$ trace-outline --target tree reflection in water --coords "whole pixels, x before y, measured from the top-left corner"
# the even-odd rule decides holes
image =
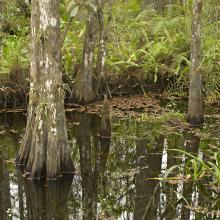
[[[159,181],[151,179],[159,176],[172,166],[179,164],[184,166],[174,170],[170,176],[178,177],[186,174],[185,165],[191,158],[184,154],[168,150],[179,148],[191,153],[207,161],[214,153],[205,149],[211,142],[219,150],[219,140],[205,140],[196,136],[194,130],[186,131],[164,131],[159,122],[139,121],[131,119],[120,121],[113,119],[112,125],[109,117],[107,121],[94,114],[78,113],[68,113],[69,131],[69,138],[77,172],[73,182],[60,179],[57,183],[44,181],[36,182],[25,180],[16,170],[11,158],[15,157],[17,147],[25,125],[25,119],[23,115],[20,117],[13,114],[0,115],[1,124],[0,131],[0,220],[17,219],[23,220],[28,219],[82,219],[87,220],[112,218],[121,220],[170,219],[184,219],[188,220],[195,219],[217,219],[219,215],[213,212],[219,210],[219,189],[211,190],[207,186],[211,177],[205,176],[202,180],[195,182],[190,180],[178,179],[174,181]],[[212,213],[208,214],[198,213],[196,207],[202,207]],[[212,203],[208,202],[211,198]]]
[[[11,206],[10,199],[10,190],[9,173],[6,165],[5,158],[5,153],[1,147],[0,148],[0,212],[1,216],[0,218],[3,220],[8,220],[8,215],[10,211]]]
[[[79,114],[77,117],[79,123],[79,127],[76,131],[76,138],[80,153],[80,167],[82,182],[82,200],[83,220],[90,220],[97,219],[97,211],[98,193],[99,187],[101,190],[100,182],[102,182],[102,188],[105,188],[106,177],[105,172],[110,146],[111,140],[111,123],[109,118],[106,118],[105,121],[101,120],[101,122],[99,117],[88,114]]]
[[[50,219],[58,220],[62,219],[67,220],[69,219],[69,214],[67,204],[68,197],[70,190],[72,182],[72,176],[65,176],[56,181],[44,181],[46,180],[38,181],[32,181],[23,179],[23,184],[27,200],[27,213],[28,219],[35,220],[52,220]]]
[[[136,177],[135,185],[136,191],[135,201],[134,220],[138,220],[153,219],[157,216],[157,210],[159,199],[160,194],[159,193],[159,185],[158,181],[148,179],[153,178],[159,176],[161,170],[162,154],[156,154],[154,153],[160,151],[163,146],[163,137],[161,137],[158,143],[153,146],[152,145],[147,138],[142,138],[137,140],[136,145],[136,155],[137,159],[138,173]]]
[[[176,211],[177,211],[176,216],[180,219],[187,219],[192,220],[190,219],[195,219],[195,213],[186,208],[185,205],[187,205],[186,202],[188,202],[188,204],[194,205],[198,204],[198,197],[196,184],[192,183],[187,183],[182,180],[179,180],[179,182],[177,186],[177,198],[179,201]],[[185,133],[184,147],[185,151],[193,154],[197,156],[200,150],[199,149],[200,140],[198,137],[191,133],[187,133],[186,135]],[[187,160],[189,160],[186,155],[183,154],[181,157],[183,167],[187,162]],[[185,174],[185,169],[180,169],[182,170],[180,174],[183,175]]]

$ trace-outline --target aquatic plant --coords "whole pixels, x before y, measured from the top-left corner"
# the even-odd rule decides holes
[[[189,158],[185,164],[177,165],[173,166],[168,169],[164,175],[164,178],[166,178],[177,168],[183,167],[185,170],[185,176],[193,181],[199,181],[204,178],[208,178],[209,184],[220,184],[220,152],[215,152],[213,158],[212,156],[212,160],[207,160],[203,159],[199,156],[200,155],[196,156],[191,153],[178,149],[170,149],[170,151],[174,151],[178,153],[180,153],[188,157]]]

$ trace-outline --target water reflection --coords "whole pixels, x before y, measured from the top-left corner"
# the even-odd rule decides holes
[[[181,205],[181,212],[178,213],[179,217],[182,217],[179,219],[188,219],[190,220],[195,219],[195,212],[193,212],[186,208],[183,204],[185,204],[187,200],[189,204],[193,206],[194,206],[198,204],[198,199],[197,192],[195,184],[191,183],[191,184],[180,181],[180,185],[181,185],[180,189],[180,193],[182,198],[180,205]],[[185,137],[185,141],[184,145],[186,152],[193,153],[196,157],[199,151],[199,147],[200,139],[196,136],[194,134],[188,133]],[[189,159],[184,155],[182,155],[182,161],[183,165],[185,165]]]
[[[138,139],[136,142],[136,149],[137,165],[139,170],[136,177],[135,186],[136,191],[135,202],[134,219],[136,220],[155,219],[157,215],[157,209],[159,201],[160,196],[159,191],[159,185],[158,181],[152,180],[148,178],[153,178],[160,175],[161,169],[162,155],[159,153],[156,154],[156,152],[161,152],[161,148],[163,147],[163,142],[164,138],[162,136],[157,143],[153,147],[147,138]]]
[[[76,131],[76,138],[80,153],[80,167],[82,182],[82,201],[83,219],[87,220],[92,219],[97,219],[97,214],[98,190],[101,179],[102,181],[102,186],[105,190],[106,177],[105,172],[110,146],[111,140],[111,125],[110,121],[101,121],[97,116],[86,114],[78,114],[77,118],[79,125],[78,129]]]
[[[23,179],[22,184],[24,186],[24,190],[26,195],[27,204],[27,215],[28,219],[35,220],[52,220],[50,219],[58,220],[62,219],[65,220],[69,219],[69,215],[67,203],[72,181],[72,177],[64,177],[56,181],[32,181]]]
[[[2,220],[7,220],[10,213],[9,214],[11,206],[10,199],[10,189],[9,174],[8,170],[6,166],[5,159],[5,155],[4,151],[0,148],[0,212]]]
[[[79,220],[110,219],[128,220],[181,219],[188,220],[205,218],[210,219],[217,218],[218,214],[202,214],[194,207],[205,207],[209,210],[219,210],[218,194],[212,190],[202,188],[202,183],[188,182],[181,179],[172,182],[160,181],[153,179],[164,174],[172,165],[183,164],[183,168],[175,169],[174,175],[179,176],[187,174],[184,165],[191,159],[184,154],[168,151],[173,148],[180,148],[197,155],[201,158],[206,158],[206,153],[199,147],[208,143],[191,132],[171,131],[166,133],[158,122],[151,123],[144,121],[137,122],[133,120],[119,121],[114,119],[112,124],[108,116],[104,120],[95,114],[77,113],[68,113],[68,125],[69,139],[77,171],[73,180],[67,180],[62,179],[58,182],[32,182],[24,179],[16,170],[12,160],[15,156],[25,125],[25,115],[11,114],[0,115],[0,214],[0,219],[46,219],[75,219]],[[207,198],[211,198],[216,202],[210,203]],[[214,143],[219,146],[218,142]]]

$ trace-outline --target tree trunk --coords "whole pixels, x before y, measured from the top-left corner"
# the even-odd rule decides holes
[[[32,55],[31,66],[30,83],[29,106],[26,131],[22,141],[18,157],[18,163],[24,165],[24,169],[30,176],[30,178],[40,178],[45,175],[48,179],[53,179],[59,177],[62,173],[73,172],[74,170],[69,148],[65,118],[64,103],[64,90],[62,81],[61,64],[60,20],[60,0],[32,0],[32,7],[31,23],[32,29]]]
[[[147,7],[145,6],[152,6],[155,10],[160,12],[164,11],[165,7],[170,4],[172,4],[172,0],[142,0],[141,3],[141,8],[143,9]]]
[[[203,122],[203,109],[202,102],[201,81],[201,73],[200,69],[201,61],[201,36],[202,4],[202,0],[195,0],[193,8],[192,32],[191,56],[191,60],[192,64],[190,74],[190,82],[189,95],[188,116],[188,122],[195,125],[200,124]]]
[[[75,95],[78,102],[83,103],[88,103],[94,100],[95,98],[95,94],[93,82],[93,73],[94,55],[96,44],[97,36],[96,31],[97,33],[97,15],[95,12],[91,12],[88,19],[87,24],[85,39],[83,53],[82,65],[81,70],[78,74],[77,76],[76,83],[76,93]]]
[[[2,37],[3,31],[2,32],[3,22],[3,0],[0,0],[0,45],[1,43],[0,50],[0,57],[2,57],[2,39],[3,41]]]
[[[106,53],[106,49],[105,40],[106,36],[104,22],[104,17],[103,13],[104,7],[104,0],[100,0],[95,3],[98,10],[94,12],[90,12],[88,22],[87,20],[87,25],[84,45],[81,71],[78,73],[76,81],[76,90],[75,96],[78,102],[83,103],[88,103],[94,100],[98,93],[100,86],[104,73],[104,66]],[[96,47],[97,45],[97,57],[95,62],[95,58],[94,60]],[[98,39],[98,44],[96,43]]]
[[[98,17],[99,32],[98,41],[98,51],[96,65],[94,77],[95,78],[94,83],[94,88],[96,97],[97,95],[100,87],[101,81],[104,75],[104,68],[106,52],[106,48],[105,41],[106,35],[105,31],[104,18],[103,12],[104,8],[104,2],[101,0],[99,0],[98,5],[98,12],[99,10]]]

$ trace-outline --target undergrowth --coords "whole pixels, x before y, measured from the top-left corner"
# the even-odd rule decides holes
[[[187,1],[183,7],[179,2],[166,7],[163,12],[159,12],[149,7],[141,9],[139,0],[133,0],[121,1],[115,1],[112,8],[108,5],[105,10],[106,21],[110,11],[113,15],[109,26],[105,72],[112,78],[121,76],[125,73],[127,73],[126,77],[132,77],[140,84],[146,85],[146,81],[149,84],[160,83],[164,84],[170,94],[178,96],[185,96],[188,92],[190,65],[191,20],[192,10],[192,0]],[[29,66],[30,19],[28,15],[30,8],[18,3],[14,0],[7,4],[4,22],[5,26],[3,38],[3,56],[1,62],[0,76],[6,76],[14,68],[18,65],[23,68]],[[203,40],[202,44],[203,52],[203,58],[201,66],[201,70],[203,75],[203,91],[206,97],[206,102],[211,103],[217,101],[220,97],[220,32],[218,31],[220,27],[219,14],[219,9],[214,5],[219,3],[208,0],[204,3],[203,24]],[[63,56],[63,70],[70,78],[74,79],[79,68],[82,57],[82,52],[85,29],[85,23],[87,15],[86,11],[81,11],[73,20],[67,33],[62,50]],[[70,0],[64,0],[62,3],[62,14],[61,27],[63,31],[68,24],[69,18],[67,10]]]

